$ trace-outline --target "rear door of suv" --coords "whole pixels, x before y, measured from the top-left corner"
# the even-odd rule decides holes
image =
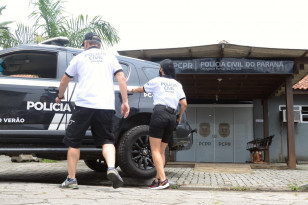
[[[124,58],[120,56],[116,56],[123,70],[125,76],[128,89],[135,87],[140,86],[140,82],[139,78],[134,62],[132,61],[128,58]],[[120,91],[119,85],[116,78],[114,76],[115,103],[115,107],[116,111],[115,117],[116,123],[113,124],[117,127],[115,127],[115,136],[118,136],[121,131],[122,126],[124,121],[123,117],[121,114],[121,107],[122,99]],[[128,91],[128,100],[130,108],[130,114],[132,115],[137,112],[138,112],[138,107],[140,99],[140,94],[138,93],[129,93]]]
[[[66,56],[66,52],[30,50],[20,50],[16,49],[7,51],[0,55],[1,60],[3,61],[2,66],[4,68],[0,80],[0,134],[1,138],[5,137],[14,137],[28,138],[26,137],[36,138],[36,136],[43,136],[50,137],[45,133],[49,130],[58,130],[53,128],[59,125],[54,119],[55,113],[67,113],[71,112],[72,108],[68,103],[57,104],[54,102],[57,95],[59,83],[58,72],[58,60],[60,56]],[[52,133],[48,131],[48,134],[61,135],[57,132]],[[68,64],[65,61],[60,63]]]

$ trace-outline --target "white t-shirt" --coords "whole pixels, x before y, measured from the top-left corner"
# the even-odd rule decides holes
[[[115,109],[115,100],[113,78],[116,73],[120,71],[123,71],[121,66],[118,61],[114,55],[107,54],[100,49],[93,47],[81,53],[72,59],[65,73],[70,77],[77,76],[78,80],[77,86],[75,91],[76,93],[76,97],[75,104],[78,106],[97,109]]]
[[[144,89],[146,93],[152,93],[154,102],[154,105],[158,105],[158,104],[162,105],[166,105],[174,109],[176,109],[180,100],[184,99],[186,97],[181,84],[177,81],[174,79],[166,77],[156,77],[144,85]]]

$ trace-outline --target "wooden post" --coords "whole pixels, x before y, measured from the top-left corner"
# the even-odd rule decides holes
[[[167,162],[175,162],[175,151],[169,150],[168,149],[169,153],[169,158],[165,160],[167,160]]]
[[[268,101],[267,99],[263,99],[262,103],[263,105],[263,134],[264,136],[262,137],[266,138],[269,137],[269,127],[268,110]],[[269,149],[265,151],[264,152],[264,162],[265,162],[269,163],[270,161],[269,153]]]
[[[287,141],[288,161],[288,167],[291,169],[295,169],[296,167],[296,162],[295,143],[294,124],[293,102],[293,98],[292,81],[292,76],[290,76],[286,78],[286,84],[285,88],[286,96],[286,104],[287,124]]]

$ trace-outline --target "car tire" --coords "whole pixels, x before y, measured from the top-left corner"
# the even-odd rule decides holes
[[[141,178],[146,179],[155,177],[156,171],[152,157],[150,148],[149,139],[149,125],[141,125],[132,128],[125,133],[120,140],[118,145],[117,154],[117,162],[121,169],[124,173],[131,177],[137,178]],[[168,158],[168,154],[166,160],[166,162]]]
[[[98,172],[107,172],[108,167],[106,161],[103,159],[87,159],[89,160],[84,160],[85,164],[91,169]]]

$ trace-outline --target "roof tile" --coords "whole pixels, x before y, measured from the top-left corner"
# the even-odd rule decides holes
[[[307,74],[304,78],[294,85],[293,84],[293,89],[306,90],[308,90],[308,76]]]

